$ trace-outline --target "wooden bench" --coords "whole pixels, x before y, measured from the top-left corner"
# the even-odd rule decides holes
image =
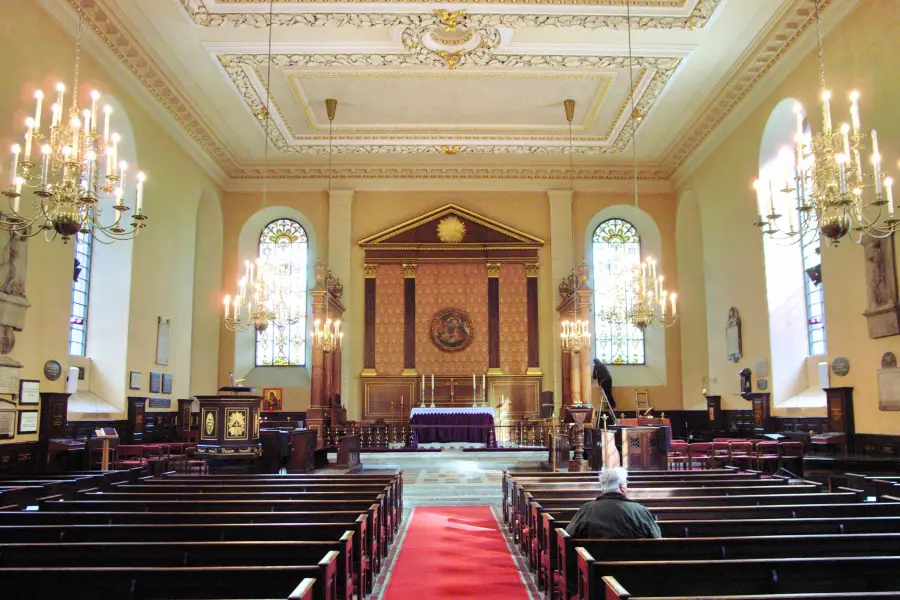
[[[900,557],[777,558],[716,561],[714,569],[710,568],[709,561],[596,561],[585,548],[578,547],[578,599],[583,600],[599,600],[611,598],[661,597],[704,597],[725,595],[822,593],[894,591],[900,590]]]
[[[551,585],[551,594],[576,589],[577,554],[574,549],[581,546],[597,561],[672,561],[676,560],[705,561],[717,561],[727,559],[756,559],[797,557],[813,554],[824,557],[853,556],[889,556],[900,555],[900,533],[882,533],[872,534],[764,536],[691,538],[633,539],[599,539],[571,538],[561,528],[557,533],[559,540],[556,567],[547,579]]]
[[[7,598],[59,598],[62,583],[72,595],[88,594],[91,600],[106,600],[193,599],[242,600],[284,598],[291,600],[329,600],[333,597],[324,582],[333,581],[336,568],[336,553],[329,553],[315,566],[192,567],[60,567],[0,568],[0,587]]]

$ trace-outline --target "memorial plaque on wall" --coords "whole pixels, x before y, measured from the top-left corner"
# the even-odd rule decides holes
[[[6,401],[0,400],[0,439],[12,439],[15,434],[16,420],[17,412],[14,404],[11,403],[7,404]]]
[[[900,368],[890,368],[878,370],[879,410],[884,411],[900,411]]]
[[[171,394],[173,385],[173,375],[169,373],[164,373],[166,374],[162,374],[162,394]]]
[[[149,389],[150,393],[162,393],[162,374],[157,372],[150,372],[150,384]]]

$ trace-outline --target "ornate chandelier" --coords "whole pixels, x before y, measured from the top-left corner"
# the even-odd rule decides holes
[[[660,328],[667,328],[673,326],[678,319],[677,306],[677,294],[668,292],[664,287],[664,276],[657,273],[657,263],[655,259],[649,258],[641,264],[639,269],[635,268],[632,278],[632,291],[628,296],[627,311],[629,320],[638,328],[643,330],[649,327]],[[667,304],[671,304],[671,310],[667,311]]]
[[[0,211],[0,228],[29,238],[43,231],[48,242],[60,235],[65,243],[76,233],[89,234],[102,243],[134,238],[144,226],[147,218],[143,211],[144,174],[138,171],[134,177],[134,212],[129,223],[123,223],[123,213],[130,210],[124,199],[131,194],[127,163],[118,159],[119,134],[110,131],[112,108],[106,104],[98,113],[99,91],[90,93],[90,106],[79,113],[78,96],[81,40],[84,7],[80,5],[75,57],[75,70],[71,106],[65,111],[65,84],[56,85],[57,100],[50,108],[49,125],[42,130],[44,93],[40,90],[35,92],[35,115],[26,119],[24,145],[13,144],[10,186],[1,193],[9,199],[9,210]],[[98,203],[102,199],[111,200],[115,218],[105,225],[100,222],[103,210]],[[32,190],[34,199],[22,203],[23,190]]]
[[[246,275],[238,282],[239,290],[233,299],[227,294],[224,298],[224,322],[226,329],[233,332],[246,331],[252,327],[258,332],[265,331],[273,314],[269,306],[269,279],[265,263],[258,260],[255,264],[245,260]]]
[[[826,89],[823,46],[820,28],[818,0],[814,0],[823,121],[822,131],[809,138],[805,133],[801,105],[796,106],[796,128],[794,149],[783,148],[779,158],[782,170],[787,173],[783,182],[755,182],[758,198],[768,200],[768,214],[759,216],[754,224],[769,238],[790,244],[800,242],[804,233],[817,227],[824,238],[835,244],[848,235],[853,242],[860,243],[867,237],[882,238],[889,236],[896,230],[900,221],[896,216],[892,193],[893,180],[883,173],[877,133],[873,128],[869,136],[861,128],[858,91],[850,91],[850,124],[844,122],[837,131],[833,129],[831,110],[831,92]],[[870,166],[864,167],[864,157],[870,160]]]
[[[579,318],[579,309],[578,304],[579,296],[578,292],[587,281],[587,266],[583,264],[569,276],[569,280],[574,302],[573,310],[574,314],[574,321],[565,320],[561,322],[561,345],[563,352],[577,354],[590,347],[591,334],[588,320]],[[569,171],[570,187],[574,192],[573,173],[572,140],[572,123],[574,116],[575,100],[567,98],[564,102],[565,113],[569,128]],[[574,229],[572,239],[575,240]]]
[[[323,325],[320,319],[315,319],[314,323],[313,340],[314,349],[319,350],[327,354],[341,348],[343,334],[340,330],[341,320],[333,320],[328,317],[328,309],[333,293],[333,279],[329,270],[325,283],[325,320]],[[336,113],[337,99],[326,99],[326,110],[329,121],[329,141],[327,190],[330,198],[331,184],[332,160],[333,123]]]

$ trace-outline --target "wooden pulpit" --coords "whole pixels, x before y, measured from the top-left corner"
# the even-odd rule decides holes
[[[238,472],[251,472],[260,453],[259,412],[261,396],[251,395],[255,390],[251,388],[220,388],[220,394],[208,396],[197,396],[200,406],[200,428],[197,455],[207,461],[211,473],[231,471]]]

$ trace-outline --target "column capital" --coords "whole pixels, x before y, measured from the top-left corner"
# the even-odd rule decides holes
[[[402,265],[404,273],[404,278],[409,279],[414,279],[416,278],[418,263],[403,263]]]
[[[499,279],[500,275],[501,263],[495,263],[490,262],[486,263],[487,277],[490,278],[495,278]]]
[[[540,267],[539,263],[525,263],[524,266],[525,270],[526,278],[537,278],[539,274]]]
[[[364,265],[364,279],[375,279],[377,271],[378,264],[366,263]]]

